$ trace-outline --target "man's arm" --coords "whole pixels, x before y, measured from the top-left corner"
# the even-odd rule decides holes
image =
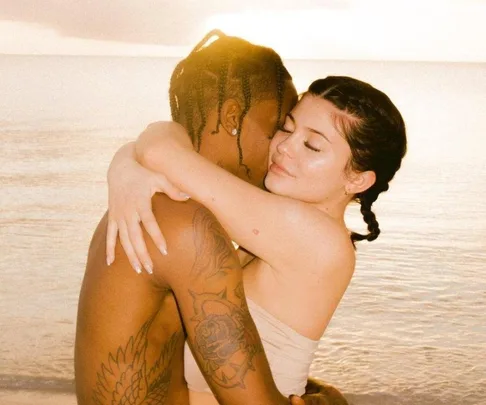
[[[169,256],[162,256],[150,239],[145,237],[149,253],[154,260],[154,277],[166,280],[174,292],[193,354],[204,376],[220,404],[236,405],[261,404],[289,404],[288,400],[279,393],[275,385],[258,333],[248,310],[243,288],[242,272],[236,254],[229,237],[210,211],[193,201],[182,203],[171,202],[166,196],[156,196],[157,202],[154,206],[154,213],[167,240]]]

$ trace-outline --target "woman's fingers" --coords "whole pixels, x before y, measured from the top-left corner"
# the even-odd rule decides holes
[[[119,222],[119,233],[120,241],[129,260],[132,266],[139,275],[141,272],[141,266],[131,242],[129,235],[127,226],[125,222]]]
[[[115,250],[116,242],[118,231],[118,227],[116,221],[109,219],[108,222],[106,241],[106,255],[107,265],[110,266],[114,262],[115,256]]]
[[[302,397],[296,396],[295,395],[290,397],[290,399],[291,405],[327,405],[331,402],[328,402],[329,397],[327,395],[319,394],[314,394],[310,395],[303,395]]]
[[[300,397],[296,395],[291,395],[290,398],[290,404],[293,405],[304,405],[306,404],[304,400]]]
[[[135,213],[127,224],[127,228],[129,237],[134,250],[138,260],[149,274],[153,274],[153,264],[151,259],[148,253],[143,234],[140,224],[140,217]]]
[[[167,244],[165,239],[161,231],[153,213],[151,209],[147,209],[140,213],[141,221],[145,229],[150,236],[157,247],[163,255],[167,255]]]

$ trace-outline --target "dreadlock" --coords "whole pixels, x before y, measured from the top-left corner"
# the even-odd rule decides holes
[[[276,99],[278,111],[277,126],[281,118],[283,98],[287,82],[291,82],[291,77],[278,54],[272,49],[252,44],[240,38],[228,36],[218,30],[213,30],[206,35],[196,46],[187,57],[178,63],[172,75],[170,82],[169,96],[172,119],[177,122],[183,122],[195,146],[199,151],[202,141],[201,136],[207,122],[207,115],[213,108],[217,108],[217,121],[216,126],[212,133],[218,133],[221,125],[221,113],[224,102],[229,98],[234,98],[241,102],[243,109],[239,121],[236,135],[239,155],[239,164],[248,169],[243,163],[243,154],[240,138],[244,119],[253,104],[268,99]]]

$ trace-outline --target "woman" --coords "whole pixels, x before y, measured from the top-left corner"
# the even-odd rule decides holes
[[[314,82],[286,118],[285,122],[272,139],[268,156],[268,173],[265,179],[266,192],[254,187],[206,160],[195,152],[184,128],[175,123],[154,124],[138,138],[135,150],[138,161],[147,168],[165,175],[169,183],[210,209],[236,242],[257,256],[244,268],[245,289],[253,316],[261,334],[261,328],[274,328],[274,336],[282,330],[286,340],[277,344],[274,360],[269,356],[272,372],[284,371],[279,363],[283,357],[285,344],[292,343],[286,354],[300,358],[307,371],[320,339],[351,279],[355,264],[354,242],[365,239],[371,241],[378,237],[380,230],[371,206],[381,192],[386,191],[406,151],[405,127],[401,115],[386,95],[367,84],[348,77],[329,77]],[[346,206],[353,200],[358,201],[369,231],[367,235],[349,233],[344,220]],[[110,199],[114,213],[126,210],[125,217],[147,218],[147,212],[134,213],[131,207],[120,207],[119,199]],[[188,382],[202,391],[202,382],[196,376],[188,374],[191,370],[190,353],[186,351]],[[194,403],[211,403],[203,392],[191,396]],[[125,229],[127,225],[123,219],[118,221],[120,228]],[[145,223],[146,229],[153,229],[155,224]],[[141,242],[132,234],[132,240],[140,246]],[[120,169],[116,176],[122,179],[124,171]],[[173,195],[174,189],[167,186],[166,190]]]

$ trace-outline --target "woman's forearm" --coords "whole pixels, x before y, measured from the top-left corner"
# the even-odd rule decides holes
[[[247,183],[207,160],[195,152],[184,128],[178,124],[167,122],[151,124],[140,136],[136,144],[136,152],[137,160],[148,169],[164,174],[172,184],[211,210],[236,242],[269,262],[282,257],[282,250],[296,248],[295,244],[290,246],[288,235],[300,226],[296,207],[301,203],[284,197],[273,195]]]
[[[328,240],[329,235],[336,235],[336,225],[332,219],[310,205],[290,198],[276,195],[262,190],[242,180],[196,153],[184,128],[176,123],[159,123],[147,129],[138,139],[136,145],[136,155],[142,165],[151,170],[164,174],[174,186],[211,210],[237,244],[244,247],[273,266],[284,268],[295,268],[299,266],[315,266],[317,256],[328,255],[318,241]],[[316,243],[315,248],[311,248],[309,241]]]
[[[116,172],[116,170],[120,165],[124,165],[129,160],[135,160],[135,142],[129,142],[118,149],[113,158],[110,164],[107,175],[109,180],[112,173]]]
[[[141,134],[136,143],[136,158],[145,168],[164,174],[174,185],[197,201],[209,208],[218,217],[224,217],[238,213],[243,216],[252,214],[238,209],[242,196],[250,196],[254,194],[266,194],[217,166],[195,152],[183,127],[173,123],[158,123],[151,126]],[[242,242],[235,239],[238,244]],[[228,211],[227,215],[222,211]],[[231,224],[227,224],[232,228]]]

